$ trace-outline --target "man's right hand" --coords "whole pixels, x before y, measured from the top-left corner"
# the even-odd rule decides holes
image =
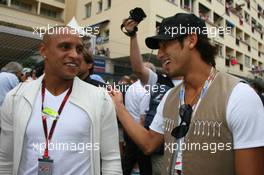
[[[123,22],[124,27],[127,32],[130,32],[134,31],[134,28],[137,27],[138,23],[133,20],[134,19],[125,19]]]
[[[115,89],[113,90],[108,92],[112,99],[115,105],[117,106],[121,104],[123,104],[123,94],[119,91]]]

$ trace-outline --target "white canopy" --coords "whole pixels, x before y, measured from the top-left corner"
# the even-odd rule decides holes
[[[66,25],[76,30],[81,36],[85,37],[85,39],[89,40],[91,47],[92,52],[93,50],[93,54],[95,54],[96,36],[86,32],[85,27],[81,27],[78,23],[75,17],[73,17],[69,23]]]

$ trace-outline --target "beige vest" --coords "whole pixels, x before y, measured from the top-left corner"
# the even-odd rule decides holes
[[[219,72],[212,83],[207,92],[201,101],[194,116],[192,116],[191,122],[188,133],[186,135],[184,144],[182,144],[183,168],[183,175],[230,175],[234,174],[234,157],[232,135],[228,127],[226,119],[226,108],[230,94],[235,85],[241,81],[241,80],[230,75]],[[179,97],[180,86],[173,88],[168,96],[165,103],[163,112],[164,120],[164,135],[165,141],[164,162],[163,175],[170,175],[171,168],[172,164],[173,150],[173,143],[175,149],[175,138],[171,134],[172,129],[178,125]]]

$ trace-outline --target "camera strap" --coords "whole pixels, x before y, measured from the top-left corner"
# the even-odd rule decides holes
[[[135,36],[135,35],[138,30],[138,28],[136,27],[134,27],[134,30],[130,32],[126,31],[123,30],[124,26],[124,24],[122,24],[121,27],[121,31],[128,36],[131,37]]]

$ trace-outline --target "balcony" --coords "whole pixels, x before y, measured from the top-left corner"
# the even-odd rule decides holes
[[[243,39],[244,35],[242,30],[237,27],[236,28],[236,45],[239,46],[241,41],[242,43],[243,41]]]
[[[246,23],[250,25],[250,16],[245,10],[244,12],[244,18]]]
[[[181,0],[180,3],[181,8],[189,12],[193,12],[193,0]]]
[[[214,26],[219,27],[223,27],[224,26],[224,22],[223,18],[214,12],[213,18],[214,22],[213,21],[214,25]],[[219,36],[223,38],[224,38],[224,32],[219,32]]]
[[[231,33],[228,34],[234,37],[235,33],[235,25],[231,22],[227,20],[226,21],[226,27],[230,28],[231,29]]]
[[[40,15],[50,18],[57,19],[61,20],[62,18],[63,9],[59,9],[46,4],[42,4],[40,8]]]
[[[235,6],[232,0],[226,0],[226,13],[229,17],[231,12],[232,13],[236,16],[237,16],[239,20],[239,24],[242,25],[243,25],[244,19],[243,14],[242,16],[243,9],[241,8],[245,5],[244,3],[240,4],[235,4]]]
[[[259,22],[258,24],[254,26],[257,32],[258,31],[261,35],[263,32],[263,28],[261,24]]]
[[[242,71],[243,71],[243,54],[242,53],[237,51],[236,54],[237,63],[239,66],[239,70]]]
[[[212,22],[212,17],[211,10],[209,9],[205,6],[199,3],[199,17],[205,21],[212,25],[215,25],[213,21]]]
[[[63,17],[62,15],[64,11],[64,4],[59,6],[63,6],[63,8],[57,7],[59,3],[53,2],[55,3],[51,5],[35,0],[23,0],[25,1],[19,0],[0,0],[0,7],[3,7],[4,9],[4,4],[9,9],[16,10],[16,11],[28,14],[32,16],[33,15],[38,16],[42,16],[55,20],[63,22]],[[11,12],[7,13],[10,14],[7,16],[12,16],[17,13],[14,12],[10,13]],[[19,18],[20,16],[24,16],[25,15],[21,15],[17,16],[17,15],[14,17]],[[27,18],[24,18],[23,20],[27,19],[31,19],[31,17]],[[2,12],[4,13],[3,9]],[[39,22],[41,21],[40,19]]]
[[[109,48],[100,47],[96,46],[95,49],[95,55],[104,56],[109,58],[110,56],[110,52]]]
[[[230,59],[234,57],[235,53],[234,49],[227,46],[225,48],[226,57],[228,57]]]
[[[258,3],[257,8],[258,17],[260,20],[261,17],[264,18],[264,11],[260,5]]]
[[[248,45],[248,51],[251,52],[251,47],[252,46]]]
[[[227,57],[226,56],[225,62],[225,66],[230,67],[230,59]]]
[[[103,21],[91,26],[92,28],[98,27],[99,31],[97,35],[96,34],[96,39],[95,54],[98,55],[103,56],[110,57],[109,42],[110,36],[109,23],[110,21],[108,20],[104,20],[106,21]]]
[[[259,63],[255,60],[253,58],[252,60],[252,66],[250,72],[255,76],[259,75],[257,76],[263,76],[264,71],[263,67],[263,63],[259,62]],[[254,60],[254,63],[253,61]]]
[[[247,9],[250,10],[251,6],[250,4],[250,0],[245,0],[247,5]]]

